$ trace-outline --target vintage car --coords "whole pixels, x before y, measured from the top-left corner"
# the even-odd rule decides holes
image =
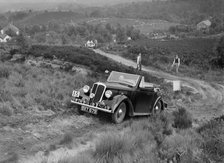
[[[158,114],[166,108],[167,104],[163,100],[161,96],[160,89],[156,86],[154,84],[145,82],[144,76],[113,71],[112,71],[109,76],[106,82],[98,82],[94,83],[92,87],[86,85],[82,88],[78,90],[73,90],[71,102],[76,105],[79,113],[88,112],[94,114],[98,114],[98,112],[105,112],[111,114],[112,120],[115,123],[120,123],[124,120],[125,116],[141,116],[145,115]]]

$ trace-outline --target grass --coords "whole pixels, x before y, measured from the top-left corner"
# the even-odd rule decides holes
[[[78,159],[80,163],[91,162],[107,163],[118,162],[164,162],[175,161],[183,163],[194,162],[200,163],[212,161],[219,162],[223,162],[223,140],[220,138],[223,137],[223,120],[221,123],[215,119],[196,130],[191,128],[182,130],[174,128],[169,124],[174,123],[172,113],[167,113],[160,116],[141,119],[137,119],[133,121],[127,121],[120,125],[121,126],[112,127],[106,131],[100,134],[95,145],[95,149],[89,150],[70,158],[66,158],[61,161],[67,163],[74,162]],[[173,132],[166,134],[167,126],[170,126],[170,128]],[[83,155],[87,157],[79,157]]]
[[[67,109],[70,105],[70,100],[71,94],[73,89],[82,87],[84,83],[93,83],[94,78],[87,78],[81,74],[77,73],[66,73],[62,71],[58,71],[51,69],[40,68],[28,66],[24,64],[19,64],[1,63],[0,69],[4,69],[7,75],[3,75],[0,81],[0,114],[6,116],[10,116],[20,114],[29,114],[29,112],[35,111],[36,109],[40,110],[38,111],[51,110],[55,112],[59,112]],[[4,122],[5,125],[8,122]]]

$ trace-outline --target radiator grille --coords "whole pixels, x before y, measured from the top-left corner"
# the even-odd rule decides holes
[[[95,102],[93,103],[99,102],[102,98],[104,94],[106,88],[105,85],[99,83],[95,83],[97,84],[94,84],[91,92],[92,93],[95,95],[90,101],[91,102]]]

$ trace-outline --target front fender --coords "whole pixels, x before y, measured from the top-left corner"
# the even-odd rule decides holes
[[[162,106],[162,110],[165,110],[167,107],[167,103],[164,102],[161,96],[159,96],[155,101],[153,107],[154,108],[156,104],[159,100],[161,100]]]
[[[118,95],[114,97],[113,98],[113,99],[107,102],[104,102],[110,105],[112,109],[112,113],[114,113],[117,108],[118,107],[120,103],[124,101],[126,103],[127,107],[128,114],[131,116],[132,114],[133,116],[133,111],[134,111],[132,103],[128,97],[124,95]]]

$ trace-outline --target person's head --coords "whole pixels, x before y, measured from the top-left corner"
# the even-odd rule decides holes
[[[139,53],[139,56],[141,56],[141,53]]]
[[[178,58],[178,55],[176,55],[176,58]]]

